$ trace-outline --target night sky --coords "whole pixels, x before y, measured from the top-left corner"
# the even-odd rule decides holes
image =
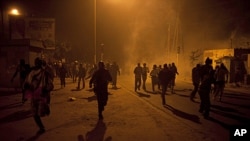
[[[237,40],[248,40],[250,32],[250,2],[247,0],[97,0],[97,60],[100,59],[101,44],[104,43],[104,60],[112,62],[116,61],[121,64],[129,64],[133,66],[140,62],[149,62],[149,64],[169,63],[176,61],[175,57],[176,49],[173,44],[175,29],[178,29],[178,41],[177,46],[181,47],[180,56],[184,57],[189,55],[191,51],[198,48],[202,50],[207,49],[226,48],[230,48],[230,39]],[[93,61],[94,49],[94,0],[75,0],[71,1],[67,0],[15,0],[15,3],[20,5],[24,13],[38,17],[51,17],[56,19],[56,40],[63,41],[68,41],[72,43],[72,51],[70,56],[74,59],[89,61]],[[171,52],[170,58],[166,57],[166,47]]]

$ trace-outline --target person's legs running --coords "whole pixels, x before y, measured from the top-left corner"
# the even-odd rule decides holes
[[[41,134],[45,132],[45,129],[40,117],[41,116],[35,115],[33,117],[35,121],[35,122],[39,128],[39,131],[36,133]]]

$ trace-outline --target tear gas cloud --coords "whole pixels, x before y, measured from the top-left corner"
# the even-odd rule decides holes
[[[201,52],[206,49],[220,49],[233,47],[231,40],[235,40],[241,36],[247,37],[249,35],[245,33],[244,34],[242,28],[246,27],[239,28],[239,22],[237,17],[240,15],[239,7],[233,7],[236,1],[208,1],[186,0],[177,1],[171,0],[137,0],[136,3],[130,4],[132,12],[131,11],[130,19],[128,39],[126,43],[122,45],[123,57],[117,58],[121,62],[125,62],[124,67],[128,72],[132,73],[135,66],[139,63],[147,63],[151,70],[154,64],[159,65],[163,65],[164,63],[168,63],[176,62],[180,74],[190,76],[190,70],[195,64],[190,64],[190,59],[191,52],[198,49]],[[202,54],[195,63],[204,63]],[[179,54],[177,55],[178,46],[179,48]],[[241,22],[241,25],[247,21],[242,22],[242,17]],[[228,13],[231,11],[235,11],[232,13]],[[237,6],[241,6],[239,3]]]

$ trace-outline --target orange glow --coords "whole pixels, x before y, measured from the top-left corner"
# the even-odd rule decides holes
[[[16,9],[12,9],[10,12],[11,15],[20,15],[19,11]]]

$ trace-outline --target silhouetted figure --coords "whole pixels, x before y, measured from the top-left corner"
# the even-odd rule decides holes
[[[177,68],[175,64],[176,63],[172,63],[171,68],[170,66],[170,70],[174,73],[174,77],[170,83],[171,89],[171,93],[175,93],[174,90],[175,82],[176,78],[176,74],[179,75]]]
[[[117,75],[120,75],[120,69],[116,62],[112,62],[114,63],[110,66],[109,71],[112,77],[112,88],[116,88],[115,89],[117,88],[116,84],[117,86]]]
[[[47,71],[43,68],[43,62],[40,58],[36,58],[35,61],[35,65],[32,69],[28,76],[26,77],[24,87],[26,87],[26,93],[31,99],[31,107],[34,119],[36,123],[39,128],[37,134],[41,134],[45,132],[45,128],[42,122],[40,117],[42,117],[50,114],[50,112],[48,106],[49,103],[48,98],[48,91],[46,85],[53,80],[49,77],[49,72],[45,72]]]
[[[46,81],[47,85],[49,80],[52,85],[54,80],[55,75],[51,64],[47,64],[45,60],[42,60],[43,64],[43,66],[42,66],[47,77],[45,78],[47,79]],[[50,102],[51,94],[50,94],[52,90],[46,90],[47,91],[43,91],[47,97],[47,103],[50,104]],[[54,85],[49,87],[53,87],[52,89],[54,88]]]
[[[103,62],[99,62],[98,65],[99,68],[98,69],[93,75],[89,82],[89,86],[91,89],[93,84],[94,86],[94,91],[97,97],[98,107],[98,109],[99,119],[103,119],[103,117],[102,113],[104,110],[104,106],[106,106],[108,99],[108,84],[111,80],[112,82],[112,78],[108,70],[106,70]]]
[[[96,64],[92,65],[92,67],[88,68],[88,76],[85,78],[86,80],[92,77],[95,72],[96,70],[97,72],[97,68],[98,69]]]
[[[159,75],[159,72],[163,69],[162,66],[163,65],[159,65],[157,68],[158,73]],[[161,84],[159,80],[157,86],[158,84],[158,90],[161,90]]]
[[[154,93],[155,91],[155,85],[158,85],[159,81],[158,78],[158,74],[159,72],[156,65],[153,65],[153,68],[150,73],[151,78],[152,90]]]
[[[137,89],[140,90],[142,75],[142,68],[140,64],[141,63],[138,63],[134,70],[135,80],[135,91],[137,91]]]
[[[162,89],[161,97],[162,99],[162,104],[165,105],[166,103],[165,96],[167,89],[168,86],[170,82],[173,78],[174,76],[173,72],[170,71],[167,64],[164,64],[164,68],[159,72],[159,81],[161,85]]]
[[[30,71],[30,66],[27,64],[25,64],[25,60],[24,59],[20,59],[20,63],[17,67],[15,72],[11,79],[11,82],[13,82],[16,76],[19,74],[19,82],[20,82],[19,84],[22,91],[22,103],[24,103],[27,99],[25,97],[23,86],[24,82],[26,77]]]
[[[149,72],[149,68],[147,67],[146,63],[143,63],[142,72],[142,77],[143,85],[142,86],[145,91],[146,89],[146,84],[147,76]]]
[[[85,86],[85,82],[86,70],[82,63],[79,65],[78,78],[78,84],[77,89],[80,89],[80,84],[82,80],[82,87],[84,90]]]
[[[200,83],[200,78],[201,80],[200,75],[200,66],[202,65],[198,64],[197,63],[196,68],[195,66],[192,70],[192,81],[194,88],[190,95],[190,100],[193,101],[194,101],[195,96],[198,91],[198,90]]]
[[[65,80],[67,72],[67,71],[64,64],[62,64],[59,68],[58,73],[59,71],[59,75],[61,87],[62,88],[66,86],[66,81]]]
[[[200,69],[201,83],[199,87],[198,94],[199,92],[201,102],[200,103],[200,107],[199,112],[202,113],[203,113],[204,118],[208,118],[209,117],[210,107],[211,106],[210,101],[210,96],[211,86],[214,80],[213,77],[213,68],[211,64],[212,64],[212,60],[209,58],[207,58],[205,62],[205,65],[202,65]]]
[[[219,101],[221,101],[222,96],[224,92],[225,84],[227,81],[228,83],[228,76],[229,72],[228,70],[223,63],[222,63],[219,68],[215,71],[215,83],[216,87],[215,85],[216,88],[214,94],[214,98],[215,100],[218,94],[219,94]]]
[[[77,77],[79,70],[79,66],[78,61],[75,61],[73,64],[72,71],[72,75],[73,83],[77,81]]]

